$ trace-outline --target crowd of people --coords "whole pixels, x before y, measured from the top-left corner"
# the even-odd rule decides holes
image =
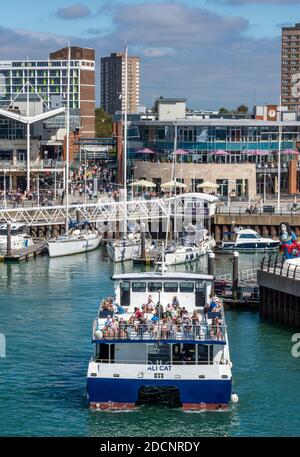
[[[133,312],[127,321],[122,316],[125,311],[111,298],[105,299],[102,303],[100,308],[99,317],[103,317],[103,312],[106,313],[106,319],[103,326],[99,326],[99,321],[95,331],[95,336],[100,339],[135,339],[133,338],[148,339],[199,339],[203,340],[207,339],[222,340],[224,336],[222,330],[222,326],[221,322],[223,305],[221,301],[218,297],[211,297],[210,301],[204,308],[204,316],[196,309],[190,314],[184,306],[181,306],[176,296],[174,296],[171,302],[164,306],[159,302],[155,304],[150,294],[147,301],[140,307],[135,307]],[[212,323],[208,324],[206,316],[212,319]]]

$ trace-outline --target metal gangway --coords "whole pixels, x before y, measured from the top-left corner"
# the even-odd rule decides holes
[[[213,215],[214,211],[211,207],[217,199],[205,194],[189,193],[166,198],[156,198],[148,200],[143,199],[131,200],[126,202],[122,201],[115,201],[112,199],[100,201],[90,204],[75,204],[69,205],[68,212],[69,218],[74,221],[87,221],[90,223],[115,223],[123,221],[126,215],[128,222],[143,221],[158,221],[162,219],[166,220],[175,214],[179,218],[184,218],[189,221],[192,217],[198,221]],[[61,225],[65,223],[67,211],[64,205],[59,206],[29,207],[10,209],[0,209],[0,223],[6,223],[9,221],[16,223],[23,223],[29,226],[46,226]]]

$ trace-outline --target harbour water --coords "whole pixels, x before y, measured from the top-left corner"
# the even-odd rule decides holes
[[[232,406],[228,412],[186,413],[178,409],[155,405],[141,407],[132,412],[93,412],[88,409],[85,386],[88,361],[91,355],[91,326],[97,310],[100,298],[113,292],[110,279],[112,266],[106,257],[104,250],[100,249],[91,253],[57,259],[39,258],[28,263],[8,265],[0,264],[0,333],[5,335],[7,350],[6,358],[0,358],[0,436],[163,436],[299,436],[300,426],[299,406],[300,402],[300,358],[293,358],[291,354],[293,331],[261,321],[257,313],[247,312],[227,311],[226,315],[233,368],[234,390],[239,396],[239,403]],[[245,254],[240,259],[240,268],[253,268],[260,260],[260,256]],[[225,257],[216,261],[217,272],[224,273],[231,270],[230,260]],[[201,264],[187,267],[201,269]]]

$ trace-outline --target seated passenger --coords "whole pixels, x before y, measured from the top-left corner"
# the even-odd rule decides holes
[[[120,305],[116,304],[117,312],[119,314],[124,314],[125,312],[124,308]]]

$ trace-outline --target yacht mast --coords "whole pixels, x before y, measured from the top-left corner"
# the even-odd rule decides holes
[[[65,230],[67,235],[69,228],[69,145],[70,123],[70,71],[71,51],[70,42],[68,42],[68,55],[67,78],[67,92],[66,115],[66,175],[65,179],[66,179],[65,185],[66,193],[66,213]]]
[[[124,178],[123,176],[124,184],[124,216],[123,235],[125,239],[127,232],[127,122],[128,100],[128,48],[126,43],[125,45],[125,75],[124,94],[125,98],[124,103],[124,141],[123,156]]]

